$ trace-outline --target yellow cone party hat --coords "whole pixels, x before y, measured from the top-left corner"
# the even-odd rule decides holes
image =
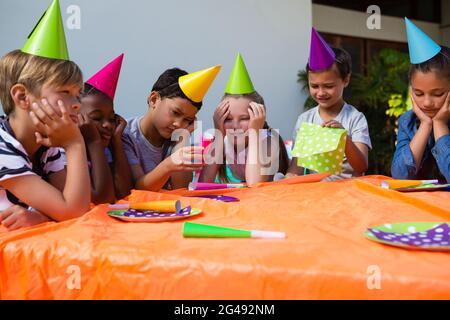
[[[58,0],[53,0],[53,1],[29,36],[27,41],[22,49],[22,52],[47,58],[65,60],[69,60],[69,58],[66,41],[62,19]]]
[[[201,102],[206,94],[209,88],[216,77],[221,68],[221,64],[213,67],[195,72],[190,74],[185,75],[179,78],[178,82],[181,89],[186,96],[191,100],[195,102]]]

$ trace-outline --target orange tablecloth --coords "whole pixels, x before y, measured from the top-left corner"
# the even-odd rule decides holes
[[[204,213],[189,221],[247,229],[286,231],[288,238],[283,240],[255,239],[186,239],[182,237],[183,221],[160,223],[130,223],[119,221],[106,215],[106,205],[98,206],[81,218],[61,223],[51,223],[14,232],[0,232],[0,299],[263,299],[387,299],[450,299],[450,254],[433,252],[403,250],[369,241],[362,234],[367,227],[384,223],[411,221],[450,221],[450,192],[427,192],[404,194],[374,186],[383,177],[373,176],[354,180],[302,183],[306,181],[317,181],[324,176],[308,176],[281,183],[263,184],[258,187],[241,190],[232,190],[226,193],[242,200],[236,203],[224,203],[206,199],[181,197],[182,202],[202,209]],[[166,193],[135,191],[130,197],[131,201],[181,198],[179,196],[198,193],[179,190]],[[376,266],[381,273],[380,289],[369,289],[367,285],[370,266]],[[79,271],[80,289],[68,285],[74,275],[73,268]]]

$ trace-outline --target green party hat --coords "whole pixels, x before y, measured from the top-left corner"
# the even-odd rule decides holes
[[[53,0],[53,1],[29,36],[27,41],[23,47],[22,52],[42,57],[63,60],[69,60],[68,50],[67,47],[62,19],[58,0]]]
[[[247,94],[252,93],[256,91],[254,88],[246,67],[242,57],[240,53],[238,53],[235,63],[226,88],[225,93],[232,94]]]

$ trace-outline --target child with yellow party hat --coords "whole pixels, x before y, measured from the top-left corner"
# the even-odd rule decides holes
[[[214,147],[223,157],[214,163],[210,163],[203,168],[200,178],[201,182],[212,182],[216,181],[224,183],[233,182],[245,182],[250,185],[260,182],[272,180],[274,175],[278,172],[285,174],[288,166],[288,156],[282,139],[277,132],[269,127],[266,121],[266,112],[263,98],[254,88],[241,54],[238,54],[222,100],[214,114],[214,123],[220,137],[215,136]]]
[[[185,71],[177,68],[169,69],[162,73],[154,85],[150,94],[147,99],[148,110],[144,116],[129,119],[122,138],[136,189],[157,191],[164,187],[173,188],[187,187],[192,178],[192,172],[201,169],[203,160],[202,147],[181,147],[171,153],[172,137],[181,129],[193,132],[196,115],[202,106],[202,101],[212,83],[220,70],[220,65],[189,74]],[[189,139],[185,135],[183,139]]]
[[[450,47],[440,46],[409,20],[405,17],[411,66],[409,74],[411,97],[413,109],[403,114],[399,119],[399,124],[396,148],[391,166],[392,176],[399,179],[437,179],[441,182],[450,183]]]
[[[51,220],[60,221],[78,217],[89,209],[90,196],[89,191],[89,179],[84,141],[77,124],[77,114],[80,108],[80,93],[83,87],[82,74],[77,65],[69,60],[58,0],[54,0],[31,34],[22,50],[14,50],[0,59],[0,98],[5,114],[0,120],[0,222],[10,230],[37,224]],[[67,168],[62,154],[59,148],[64,148],[67,159]]]

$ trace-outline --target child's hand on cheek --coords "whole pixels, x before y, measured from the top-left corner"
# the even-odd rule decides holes
[[[249,109],[249,115],[250,117],[249,124],[248,128],[251,129],[258,130],[263,128],[266,121],[266,112],[264,106],[260,104],[258,104],[254,102],[250,102]]]
[[[88,116],[84,115],[80,112],[78,115],[78,126],[86,144],[93,143],[101,143],[101,137],[94,123],[90,120]]]
[[[323,127],[333,128],[337,128],[344,129],[344,128],[341,123],[335,120],[330,120],[328,121],[323,123],[322,126]]]
[[[423,112],[418,106],[414,98],[412,93],[411,92],[410,96],[412,103],[413,107],[412,109],[415,114],[421,123],[428,125],[432,125],[432,119]]]
[[[58,147],[67,148],[69,145],[82,142],[82,136],[76,123],[72,119],[62,101],[58,100],[58,107],[61,115],[57,114],[52,106],[50,106],[47,100],[43,99],[41,105],[33,103],[29,114],[32,121],[36,128],[36,142],[48,147]]]
[[[123,132],[127,125],[127,121],[122,117],[120,115],[116,114],[115,116],[116,120],[116,126],[114,132],[114,138],[119,139],[121,139]]]
[[[230,113],[229,106],[229,101],[225,100],[223,100],[216,109],[213,117],[215,128],[221,132],[223,136],[225,136],[225,132],[224,123]]]
[[[432,121],[435,122],[440,122],[445,124],[446,126],[450,118],[450,91],[449,93],[448,91],[447,96],[443,105],[436,115],[433,117]]]

